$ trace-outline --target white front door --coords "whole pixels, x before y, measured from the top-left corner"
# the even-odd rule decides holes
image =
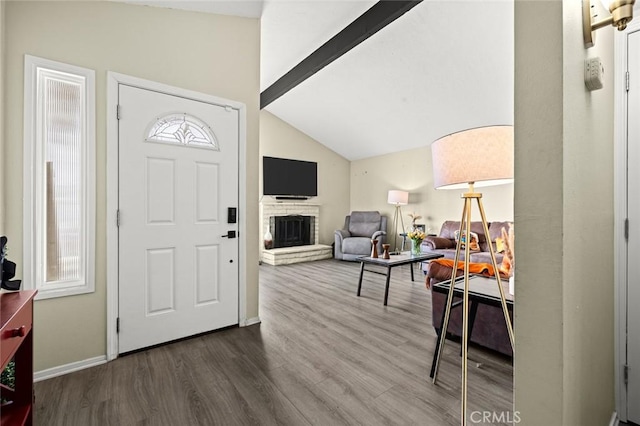
[[[118,351],[122,353],[216,329],[238,323],[238,239],[227,233],[238,230],[238,224],[229,219],[229,210],[238,208],[238,172],[239,118],[237,109],[121,84],[118,90],[119,102],[119,271],[118,278],[119,318]]]
[[[628,420],[640,425],[640,368],[640,222],[640,169],[637,165],[640,161],[640,30],[628,35],[628,64],[630,76],[630,85],[628,93],[627,141],[628,147],[628,216],[630,221],[627,265],[628,269],[627,278],[627,346],[626,350],[628,370],[627,401]]]

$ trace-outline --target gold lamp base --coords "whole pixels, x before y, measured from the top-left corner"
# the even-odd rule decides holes
[[[482,202],[482,194],[474,192],[473,183],[469,183],[469,192],[462,194],[464,205],[459,230],[459,234],[454,261],[454,265],[448,293],[444,320],[440,330],[441,336],[434,368],[433,383],[436,383],[440,357],[443,352],[446,339],[446,332],[449,323],[454,291],[454,285],[461,248],[463,230],[465,235],[469,237],[471,230],[471,215],[472,199],[477,200],[485,235],[489,238],[489,231],[485,213]],[[467,374],[469,318],[469,268],[470,244],[465,244],[464,269],[464,278],[462,338],[462,387],[461,410],[461,424],[465,426],[467,417]],[[493,246],[489,241],[489,246],[494,273],[499,291],[504,315],[512,348],[515,354],[514,336],[512,324],[508,312],[504,290],[502,286]]]

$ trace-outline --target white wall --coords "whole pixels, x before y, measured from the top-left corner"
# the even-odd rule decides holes
[[[394,189],[409,191],[409,204],[402,207],[404,226],[410,226],[411,220],[407,215],[414,211],[423,217],[416,222],[424,224],[436,234],[445,220],[461,220],[463,201],[460,197],[462,190],[435,190],[433,186],[432,158],[430,145],[420,148],[351,162],[351,210],[377,210],[389,217],[389,232],[392,233],[392,220],[395,207],[387,203],[388,191]],[[500,221],[513,220],[513,184],[482,188],[484,206],[488,221]],[[472,220],[480,220],[479,211],[474,207]]]
[[[0,235],[5,235],[5,203],[4,199],[5,185],[4,186],[5,179],[4,175],[6,169],[3,164],[4,158],[4,146],[5,142],[4,125],[4,120],[5,100],[4,96],[5,58],[5,2],[0,0]]]
[[[318,196],[308,200],[312,204],[320,204],[319,244],[325,244],[330,245],[334,240],[334,231],[341,228],[344,222],[344,218],[349,212],[349,191],[350,185],[349,172],[350,164],[348,160],[332,151],[267,111],[263,109],[260,113],[260,159],[265,156],[270,156],[318,162]],[[262,194],[262,164],[260,160],[259,185],[259,193]],[[264,202],[273,202],[272,197],[264,197]],[[262,244],[262,237],[265,231],[261,230],[259,244]]]
[[[247,105],[247,142],[246,165],[247,235],[257,235],[258,229],[259,46],[259,20],[196,13],[110,2],[62,2],[10,1],[5,3],[6,44],[6,104],[13,107],[6,111],[6,142],[2,165],[9,179],[6,183],[6,227],[11,239],[12,258],[21,266],[22,240],[22,160],[23,63],[25,53],[96,70],[97,103],[97,200],[96,291],[92,294],[37,301],[35,307],[35,370],[41,370],[106,354],[106,239],[105,235],[106,103],[106,71],[114,71],[242,102]],[[247,264],[247,317],[258,316],[258,253],[255,244],[249,244],[246,252],[240,254]]]
[[[563,129],[564,133],[563,154],[563,235],[563,284],[564,363],[563,380],[564,397],[563,406],[565,424],[607,424],[615,408],[614,389],[614,248],[614,161],[614,114],[614,82],[613,27],[598,30],[595,47],[585,50],[582,38],[582,9],[579,2],[564,1],[563,6],[563,106],[564,112]],[[592,92],[586,90],[583,79],[584,59],[597,56],[602,59],[606,71],[603,90]],[[595,231],[588,238],[584,232],[587,228]]]
[[[581,2],[516,1],[515,6],[516,56],[515,109],[516,152],[515,157],[515,221],[519,242],[517,246],[515,325],[516,330],[515,373],[515,409],[520,412],[523,425],[557,424],[607,424],[614,410],[613,307],[613,85],[612,28],[599,30],[596,48],[585,50],[582,41]],[[587,92],[583,80],[583,60],[600,55],[605,65],[605,89],[594,93]]]

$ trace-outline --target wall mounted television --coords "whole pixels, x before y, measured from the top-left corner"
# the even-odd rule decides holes
[[[263,159],[263,195],[274,196],[278,199],[304,199],[317,196],[317,163],[313,162],[281,158],[264,156]]]

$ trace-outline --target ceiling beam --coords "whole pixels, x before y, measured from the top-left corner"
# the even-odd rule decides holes
[[[262,109],[304,81],[323,68],[349,51],[420,3],[423,0],[411,1],[381,0],[374,5],[346,27],[303,60],[261,93],[260,98],[260,108]]]

